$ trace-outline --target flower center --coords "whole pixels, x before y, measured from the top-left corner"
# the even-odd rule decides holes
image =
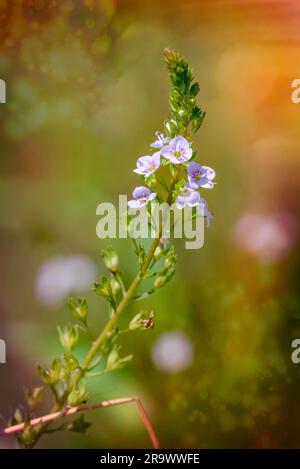
[[[155,169],[155,165],[152,163],[151,165],[150,163],[149,170],[152,171]]]
[[[176,151],[175,150],[174,155],[176,158],[180,158],[181,156],[181,152],[180,151]]]
[[[200,181],[201,177],[199,173],[195,173],[197,174],[194,174],[195,179],[198,181]]]

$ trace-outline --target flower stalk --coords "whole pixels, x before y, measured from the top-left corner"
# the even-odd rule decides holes
[[[101,255],[108,272],[94,286],[93,291],[108,302],[109,317],[106,324],[94,341],[94,332],[88,326],[89,311],[86,299],[69,299],[68,303],[73,317],[77,323],[58,329],[63,355],[55,359],[50,367],[37,367],[43,383],[51,390],[54,402],[51,412],[46,417],[34,418],[34,412],[42,397],[43,388],[37,388],[26,397],[29,411],[26,415],[17,409],[8,429],[4,430],[3,434],[8,434],[10,429],[14,428],[19,442],[23,447],[33,447],[43,434],[50,431],[48,427],[56,418],[70,415],[106,405],[82,406],[89,398],[85,383],[88,378],[100,376],[124,367],[132,359],[132,355],[120,356],[121,347],[117,343],[119,333],[142,329],[152,329],[154,325],[154,312],[140,311],[129,323],[128,328],[119,332],[118,321],[131,301],[144,298],[163,286],[171,279],[175,272],[176,256],[172,245],[167,245],[163,237],[163,222],[160,218],[156,235],[147,253],[142,243],[133,238],[135,255],[138,261],[138,271],[127,289],[120,268],[118,254],[111,248],[102,251]],[[129,208],[137,209],[148,207],[157,199],[164,200],[169,206],[176,202],[177,207],[181,209],[187,206],[193,207],[195,216],[204,216],[208,221],[211,217],[206,203],[200,195],[199,189],[213,189],[215,174],[214,170],[193,161],[197,153],[192,148],[191,135],[198,130],[203,121],[205,114],[196,103],[196,96],[200,89],[198,83],[194,83],[192,70],[184,59],[176,52],[166,49],[164,53],[171,86],[169,100],[172,117],[164,122],[164,132],[156,132],[156,141],[149,146],[156,152],[139,158],[133,171],[141,177],[144,185],[136,187],[132,193],[133,199],[128,202]],[[80,364],[74,353],[80,339],[82,330],[88,334],[90,346],[84,359]],[[121,403],[135,401],[155,447],[158,447],[158,442],[140,401],[136,398],[129,398]],[[136,295],[138,289],[145,278],[153,280],[153,287],[147,292]],[[89,425],[83,419],[74,421],[70,429],[85,432]],[[167,183],[157,175],[161,166],[168,167],[170,178]],[[129,233],[130,231],[130,215],[127,219]],[[160,266],[158,271],[153,271],[153,266]],[[206,208],[201,213],[200,203]]]

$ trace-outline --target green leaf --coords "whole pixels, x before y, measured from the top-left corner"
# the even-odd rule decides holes
[[[156,290],[152,289],[140,294],[133,297],[133,300],[139,301],[144,299],[148,297],[149,296],[154,293],[154,291]]]
[[[200,91],[200,87],[198,83],[196,81],[191,87],[189,93],[189,94],[191,98],[195,98],[199,92]]]

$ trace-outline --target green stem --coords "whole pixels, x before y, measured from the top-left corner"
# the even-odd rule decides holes
[[[108,334],[112,331],[119,317],[123,313],[134,294],[137,288],[143,279],[150,265],[157,247],[158,246],[162,236],[162,223],[160,223],[158,237],[155,238],[149,250],[143,265],[133,280],[127,291],[125,291],[123,297],[118,306],[115,312],[97,338],[92,344],[87,354],[84,359],[81,367],[83,371],[86,371],[101,347]],[[172,179],[167,200],[167,204],[171,205],[173,198],[173,191],[180,175],[180,166],[179,164]],[[63,409],[66,403],[67,395],[61,400],[56,402],[50,413],[59,411]],[[36,436],[35,443],[47,429],[49,423],[45,423]],[[72,384],[72,385],[76,385],[84,375],[79,374]]]
[[[106,337],[113,329],[119,317],[123,312],[126,308],[129,302],[143,278],[146,273],[148,269],[152,259],[155,251],[159,243],[162,236],[162,225],[160,225],[158,237],[154,239],[141,270],[137,274],[133,280],[130,286],[123,297],[116,310],[114,314],[104,328],[98,337],[93,343],[83,362],[82,367],[84,370],[89,367],[91,362],[97,353]],[[168,205],[172,202],[173,192],[175,185],[179,178],[180,172],[180,164],[178,166],[172,180],[167,201]]]

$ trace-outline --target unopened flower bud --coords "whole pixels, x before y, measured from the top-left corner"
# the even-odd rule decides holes
[[[69,298],[68,303],[69,306],[71,310],[72,314],[75,319],[79,319],[81,321],[85,323],[87,318],[88,312],[88,307],[86,299],[79,298],[78,300],[74,300],[73,298]]]
[[[77,343],[79,338],[79,334],[77,326],[70,325],[69,325],[62,330],[59,326],[58,328],[59,337],[61,344],[65,350],[69,352],[75,347]]]
[[[158,275],[155,280],[154,282],[154,286],[155,288],[159,288],[163,286],[166,282],[167,281],[167,277],[164,275]]]
[[[112,277],[110,282],[111,284],[112,293],[115,295],[121,290],[121,286],[118,280],[114,277]]]
[[[154,259],[157,260],[162,256],[163,251],[161,247],[160,246],[156,246],[158,247],[155,250],[154,255]]]
[[[101,255],[103,259],[105,265],[108,269],[110,272],[114,273],[118,271],[118,268],[119,262],[117,253],[112,248],[108,248],[108,249],[102,251]]]

